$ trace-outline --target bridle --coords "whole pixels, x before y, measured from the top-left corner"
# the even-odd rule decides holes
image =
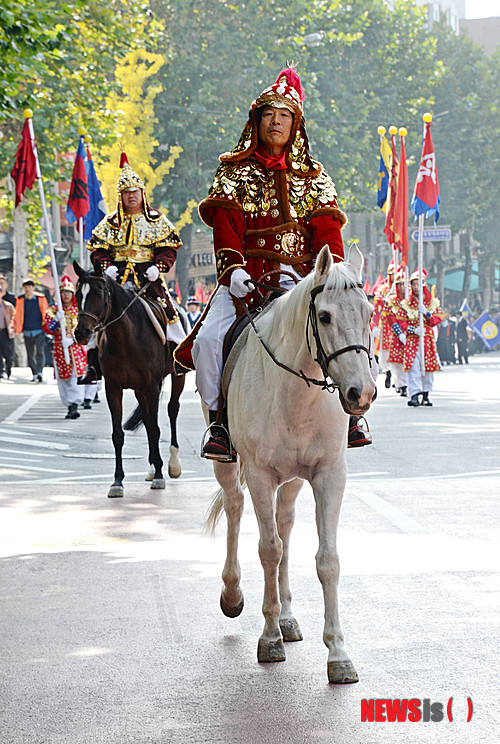
[[[319,332],[318,321],[315,303],[316,298],[323,290],[326,285],[322,284],[315,287],[311,290],[306,328],[306,339],[309,352],[312,355],[309,337],[309,328],[311,328],[317,351],[317,355],[314,359],[320,366],[324,379],[320,380],[309,377],[301,370],[297,371],[281,362],[274,355],[260,335],[248,308],[245,302],[239,299],[252,327],[262,345],[275,364],[290,373],[304,380],[308,386],[315,385],[331,393],[341,387],[330,376],[328,370],[329,363],[337,357],[349,351],[355,350],[359,354],[361,350],[367,354],[370,363],[372,359],[370,351],[367,347],[361,344],[354,344],[343,347],[327,355],[322,344]],[[252,280],[248,280],[249,283],[264,287],[268,286]],[[362,288],[362,283],[357,283],[350,288]],[[275,291],[275,287],[266,287]]]
[[[103,318],[97,316],[85,310],[79,311],[78,318],[85,316],[92,318],[97,324],[90,330],[92,334],[104,331],[108,327],[122,318],[129,309],[140,297],[147,289],[151,282],[146,282],[142,288],[136,293],[131,301],[117,317],[109,320],[111,309],[111,293],[106,278],[99,276],[94,276],[90,277],[86,277],[86,281],[97,280],[104,282],[105,292],[105,302]]]

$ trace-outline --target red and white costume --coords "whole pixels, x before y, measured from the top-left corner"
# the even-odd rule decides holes
[[[378,341],[378,353],[380,369],[386,373],[389,369],[389,363],[388,359],[392,336],[390,317],[391,311],[386,301],[386,299],[393,287],[394,271],[394,264],[392,260],[387,269],[387,279],[377,288],[374,298],[374,306],[380,317]]]

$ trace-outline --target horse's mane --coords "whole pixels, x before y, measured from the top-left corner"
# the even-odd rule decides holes
[[[137,293],[122,286],[117,282],[108,277],[93,270],[89,270],[81,281],[85,282],[94,278],[99,278],[104,280],[110,292],[112,301],[115,300],[120,312],[128,306],[127,313],[130,319],[137,322],[146,316],[144,308],[140,302],[132,302]]]
[[[259,320],[258,325],[260,335],[270,344],[273,349],[277,350],[280,344],[290,340],[290,335],[293,329],[300,329],[301,338],[305,339],[304,329],[307,319],[311,291],[314,287],[315,269],[290,291],[273,301],[268,312],[265,312]],[[350,263],[340,262],[332,265],[325,282],[325,291],[330,293],[330,301],[335,301],[336,296],[343,290],[358,286],[359,278]]]

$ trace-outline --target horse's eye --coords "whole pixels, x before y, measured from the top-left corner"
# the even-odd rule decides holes
[[[331,321],[331,317],[329,313],[325,311],[321,311],[319,314],[319,318],[320,322],[324,325],[328,325]]]

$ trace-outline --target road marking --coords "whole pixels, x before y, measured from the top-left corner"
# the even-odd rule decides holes
[[[364,502],[380,514],[397,527],[403,532],[420,532],[424,531],[424,527],[415,520],[396,507],[390,504],[374,493],[366,492],[355,493],[358,499]]]
[[[0,436],[0,440],[8,443],[17,444],[21,444],[25,446],[34,447],[38,447],[44,449],[68,450],[71,446],[64,444],[52,442],[45,442],[38,440],[34,441],[22,439],[12,437]]]
[[[0,486],[11,485],[41,485],[60,484],[72,482],[85,481],[104,479],[111,479],[113,476],[111,472],[106,473],[90,475],[55,478],[21,480],[17,479],[13,480],[0,480]],[[207,483],[218,488],[218,484],[214,477],[210,478],[206,478],[174,479],[167,479],[166,481],[169,486],[186,484],[187,483]],[[145,478],[145,471],[133,473],[127,473],[124,482],[124,486],[135,484],[143,482],[146,483]],[[143,480],[130,481],[134,477],[138,477]],[[68,473],[73,471],[64,471]]]
[[[0,452],[4,452],[12,454],[20,454],[26,456],[26,452],[22,450],[19,450],[7,448],[0,448]],[[50,457],[54,457],[54,454],[42,453],[34,453],[30,452],[30,457],[41,457],[45,458]]]
[[[389,475],[388,471],[368,471],[370,472],[352,473],[348,473],[347,477],[348,481],[351,478],[364,477],[368,476],[381,475]]]
[[[3,423],[8,424],[14,423],[20,419],[23,415],[39,402],[39,400],[45,395],[44,390],[29,397],[25,402],[12,412],[8,419],[4,420]]]
[[[1,469],[21,470],[30,471],[34,470],[42,472],[53,473],[70,473],[74,471],[69,470],[39,467],[36,465],[21,465],[6,458],[0,457],[0,461],[6,460]]]

